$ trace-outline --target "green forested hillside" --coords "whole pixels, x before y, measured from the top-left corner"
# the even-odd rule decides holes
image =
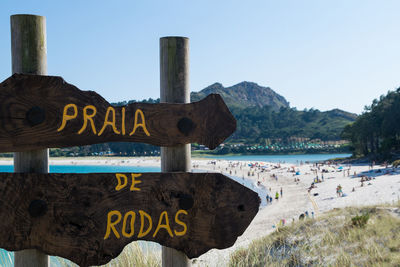
[[[290,108],[289,104],[284,97],[280,95],[270,88],[261,86],[255,83],[249,82],[242,82],[230,87],[225,87],[219,83],[215,83],[198,92],[191,93],[191,101],[197,101],[212,93],[220,94],[231,111],[237,120],[237,130],[233,136],[227,142],[242,142],[246,144],[261,144],[265,143],[265,139],[280,139],[284,144],[290,138],[296,137],[300,138],[319,139],[323,141],[341,140],[340,134],[345,125],[355,120],[357,116],[353,114],[337,109],[324,112],[314,109],[299,111],[294,108]]]
[[[242,109],[236,108],[231,109],[238,122],[236,133],[228,140],[241,140],[248,143],[255,143],[262,144],[265,138],[280,139],[284,142],[291,137],[300,137],[314,139],[319,139],[323,141],[341,140],[340,135],[344,127],[355,120],[356,115],[339,110],[334,110],[323,112],[314,109],[299,111],[294,108],[282,108],[276,112],[271,110],[270,106],[265,106],[261,108],[254,107]]]
[[[379,100],[375,98],[370,106],[366,106],[363,114],[359,116],[355,122],[345,127],[341,137],[351,140],[353,152],[355,156],[377,156],[383,158],[389,158],[397,154],[400,150],[400,88],[395,91],[389,91],[386,96],[382,95]]]

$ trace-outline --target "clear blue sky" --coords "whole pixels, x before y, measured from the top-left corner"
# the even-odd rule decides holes
[[[203,1],[171,0],[149,1],[89,1],[34,1],[0,0],[0,81],[11,75],[10,40],[10,15],[20,13],[43,15],[47,18],[48,75],[58,75],[83,90],[95,90],[110,102],[159,97],[159,38],[165,36],[185,36],[190,38],[190,83],[192,91],[198,91],[215,82],[230,86],[245,80],[268,86],[286,98],[292,106],[301,109],[314,107],[323,111],[336,108],[361,114],[364,106],[371,103],[373,99],[400,86],[400,1],[337,0],[327,1],[312,0],[248,1],[221,0]]]

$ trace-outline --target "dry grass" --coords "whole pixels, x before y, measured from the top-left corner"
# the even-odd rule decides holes
[[[119,256],[111,261],[107,264],[101,267],[161,267],[161,249],[154,249],[154,246],[150,245],[147,248],[143,249],[143,242],[140,246],[137,242],[133,242],[125,247]],[[61,266],[70,267],[77,267],[79,266],[67,260],[61,258],[57,258]]]
[[[133,242],[125,247],[122,253],[116,258],[111,261],[107,264],[101,267],[159,267],[161,266],[161,249],[155,246],[154,243],[141,242],[141,245],[137,242]],[[50,256],[50,267],[77,267],[79,266],[70,261],[59,257]],[[0,267],[10,267],[14,266],[14,255],[11,253],[5,252],[0,254]]]
[[[246,249],[241,249],[232,254],[230,260],[230,266],[332,266],[400,266],[400,213],[393,212],[396,210],[400,212],[400,203],[392,206],[336,209],[315,220],[310,219],[282,228],[268,236],[255,241]],[[369,214],[369,219],[364,226],[360,226],[352,224],[352,217]]]

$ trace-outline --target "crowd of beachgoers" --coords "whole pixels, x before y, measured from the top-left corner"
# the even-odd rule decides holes
[[[299,161],[295,164],[284,163],[253,162],[214,160],[195,160],[194,169],[213,171],[235,176],[243,180],[251,180],[253,189],[265,189],[265,201],[266,205],[262,205],[258,213],[243,235],[239,237],[234,246],[225,250],[213,250],[202,256],[196,261],[200,265],[214,265],[215,259],[219,259],[215,265],[228,262],[230,253],[239,247],[248,245],[251,241],[268,234],[283,225],[299,220],[310,218],[314,218],[331,209],[352,206],[375,205],[390,203],[397,203],[400,199],[400,170],[387,164],[377,165],[373,163],[361,165],[339,164],[335,162],[311,163]]]

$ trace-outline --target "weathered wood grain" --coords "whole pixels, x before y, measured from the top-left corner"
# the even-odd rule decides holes
[[[159,146],[172,146],[191,143],[199,143],[213,149],[234,132],[236,128],[236,121],[219,95],[214,94],[209,96],[201,101],[189,104],[157,104],[135,103],[122,107],[114,107],[108,111],[110,104],[94,91],[82,91],[64,81],[61,77],[19,74],[15,74],[0,84],[0,152],[21,151],[52,147],[66,147],[107,142],[138,142],[147,143]],[[96,108],[96,112],[92,119],[94,123],[83,118],[84,108],[89,118],[94,112],[90,105]],[[70,116],[63,127],[63,114]],[[113,109],[115,112],[115,119],[113,119]]]
[[[13,15],[10,17],[11,35],[11,45],[12,73],[20,73],[42,75],[47,75],[47,67],[46,18],[42,16],[20,14],[22,15]],[[27,172],[48,173],[48,160],[49,148],[32,150],[14,153],[14,172]],[[45,267],[49,266],[49,257],[38,250],[32,249],[19,251],[14,254],[14,267]]]
[[[184,37],[164,37],[160,39],[160,103],[190,103],[189,74],[189,39]],[[187,172],[191,171],[191,145],[188,144],[171,147],[161,147],[161,172],[174,172],[178,171]],[[185,254],[172,248],[163,246],[162,249],[162,267],[191,267],[191,262]]]
[[[213,173],[143,173],[136,179],[133,187],[130,173],[124,174],[129,178],[124,188],[125,178],[119,184],[116,174],[105,173],[87,174],[66,174],[0,173],[0,247],[12,251],[33,248],[38,249],[48,254],[60,256],[69,259],[82,266],[105,264],[119,255],[125,245],[137,239],[153,241],[184,252],[189,258],[197,257],[212,248],[226,248],[233,245],[238,236],[242,234],[258,211],[260,200],[256,193],[221,174]],[[115,225],[115,230],[121,237],[117,238],[112,228],[106,239],[108,215],[113,211],[121,212],[121,221]],[[149,224],[145,216],[142,224],[140,217],[140,210],[148,214],[152,219],[152,227],[148,235],[138,238],[141,224],[144,232]],[[167,227],[161,227],[157,232],[160,216],[166,210],[171,233],[168,233]],[[135,212],[132,237],[123,236],[122,231],[132,233],[130,220]],[[110,217],[110,222],[116,222],[119,216],[115,214]],[[127,217],[125,229],[123,227],[124,216],[131,211],[131,215]],[[166,225],[166,217],[162,216],[161,224]],[[179,210],[178,222],[175,217]]]

